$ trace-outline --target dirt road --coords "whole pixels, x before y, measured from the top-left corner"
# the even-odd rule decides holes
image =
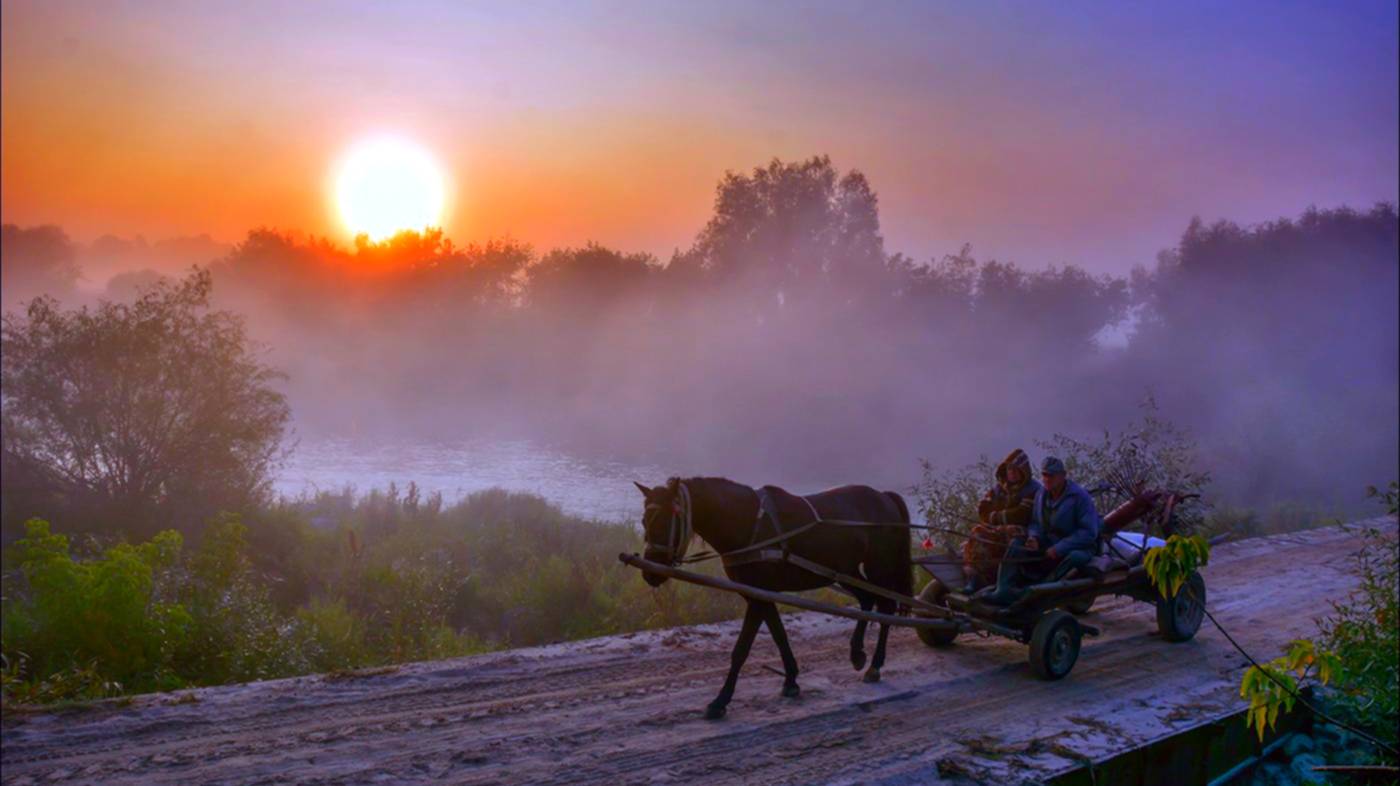
[[[401,667],[389,673],[340,679],[311,677],[143,697],[129,706],[5,719],[1,759],[5,784],[374,783],[791,783],[1018,782],[1042,777],[1226,714],[1242,706],[1236,692],[1243,661],[1208,622],[1193,642],[1169,645],[1156,634],[1152,607],[1123,599],[1104,600],[1088,617],[1105,635],[1087,640],[1075,671],[1061,683],[1040,682],[1031,676],[1023,644],[965,636],[951,650],[930,651],[907,628],[893,632],[882,684],[865,685],[846,659],[851,623],[811,614],[789,616],[788,628],[802,669],[800,699],[779,698],[781,678],[762,667],[779,665],[776,650],[764,633],[749,662],[726,720],[706,723],[699,713],[721,684],[737,623],[674,629]],[[1358,538],[1339,527],[1218,546],[1206,571],[1210,608],[1244,646],[1261,657],[1274,657],[1286,641],[1315,631],[1314,617],[1352,586],[1346,570]]]

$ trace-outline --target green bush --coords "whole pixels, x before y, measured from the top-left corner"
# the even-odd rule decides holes
[[[246,549],[248,529],[237,515],[222,514],[209,524],[199,548],[185,562],[177,584],[169,591],[187,607],[192,622],[190,639],[179,653],[178,670],[201,682],[214,683],[263,679],[303,672],[309,668],[300,651],[297,627],[271,603],[269,582],[254,571]]]
[[[317,598],[297,611],[296,616],[304,636],[305,655],[310,666],[320,672],[357,668],[371,663],[367,644],[364,619],[349,610],[342,598],[326,599]]]
[[[1345,599],[1333,603],[1332,612],[1322,620],[1320,641],[1340,658],[1340,667],[1336,682],[1338,688],[1330,697],[1330,703],[1347,721],[1364,728],[1393,746],[1397,745],[1397,725],[1400,721],[1400,626],[1400,547],[1394,527],[1366,526],[1362,533],[1365,545],[1355,556],[1354,571],[1361,579],[1359,587]]]
[[[14,545],[21,581],[7,589],[3,623],[3,650],[18,679],[29,682],[46,680],[66,672],[81,675],[95,663],[103,681],[118,683],[125,690],[147,690],[178,686],[181,682],[172,672],[172,665],[189,641],[195,621],[181,604],[164,600],[155,592],[157,576],[172,567],[179,557],[183,539],[169,530],[138,546],[117,543],[92,560],[78,561],[70,555],[68,537],[50,532],[49,523],[36,519],[26,522],[26,535]]]
[[[1319,640],[1294,640],[1284,656],[1245,671],[1240,694],[1251,701],[1248,719],[1262,739],[1266,727],[1272,727],[1280,711],[1290,711],[1294,703],[1292,692],[1317,669],[1317,680],[1331,688],[1323,694],[1329,711],[1394,748],[1397,742],[1397,725],[1400,721],[1400,625],[1400,540],[1394,527],[1367,525],[1361,531],[1363,546],[1354,556],[1353,572],[1360,580],[1358,587],[1343,600],[1332,602],[1333,612],[1321,621]],[[1370,495],[1380,497],[1392,518],[1397,512],[1400,490],[1394,482],[1384,494],[1370,488]],[[1384,750],[1371,747],[1364,752],[1384,762],[1389,758]]]
[[[1070,477],[1086,489],[1101,489],[1094,499],[1100,515],[1106,514],[1142,489],[1161,489],[1183,494],[1201,494],[1211,485],[1210,473],[1201,471],[1195,443],[1189,434],[1158,416],[1156,401],[1148,397],[1141,406],[1141,417],[1115,434],[1106,429],[1098,439],[1086,440],[1060,434],[1034,443],[1042,456],[1055,455],[1064,461]],[[925,522],[941,529],[930,533],[931,541],[957,553],[967,534],[977,522],[977,504],[984,492],[994,483],[995,464],[984,456],[977,462],[952,471],[938,469],[928,460],[921,460],[922,476],[914,491],[918,510]],[[1194,497],[1188,504],[1178,505],[1175,512],[1177,530],[1186,533],[1197,531],[1210,505]]]

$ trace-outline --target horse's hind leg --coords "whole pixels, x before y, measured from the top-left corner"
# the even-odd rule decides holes
[[[863,619],[857,621],[850,643],[850,660],[853,668],[858,671],[866,665],[866,654],[864,648],[864,642],[868,621]],[[869,612],[874,605],[875,596],[863,590],[847,587],[856,597],[862,610]]]
[[[763,618],[761,609],[757,608],[758,604],[749,600],[740,632],[731,655],[731,666],[724,684],[716,698],[706,708],[705,719],[714,720],[724,717],[728,703],[732,698],[740,671],[749,654],[754,639]]]
[[[765,623],[778,648],[784,666],[785,678],[781,694],[785,697],[793,698],[799,696],[800,690],[797,680],[799,670],[784,629],[782,621],[776,605],[769,603],[761,603],[762,611]]]
[[[870,667],[863,676],[863,682],[874,683],[880,681],[880,670],[883,666],[885,661],[887,639],[889,631],[889,625],[881,622],[875,651]],[[896,610],[894,602],[881,599],[877,604],[879,612],[883,614],[893,614]]]

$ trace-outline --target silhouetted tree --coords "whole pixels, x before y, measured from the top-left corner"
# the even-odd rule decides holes
[[[12,224],[5,224],[0,229],[0,295],[3,299],[3,308],[7,311],[32,298],[46,294],[56,298],[65,298],[70,295],[80,276],[75,250],[67,235],[60,228],[53,226],[22,228]]]
[[[197,271],[184,281],[158,283],[131,304],[104,302],[94,309],[62,310],[52,298],[35,299],[25,315],[6,314],[3,325],[3,360],[0,364],[6,521],[41,514],[79,526],[124,527],[147,534],[173,522],[189,530],[218,509],[240,510],[256,502],[265,491],[290,412],[282,394],[271,386],[281,375],[261,362],[245,335],[242,320],[229,312],[207,311],[211,280],[207,271]]]
[[[727,173],[718,187],[713,215],[690,250],[672,263],[680,269],[697,267],[720,281],[743,279],[746,285],[762,287],[770,297],[781,291],[787,297],[826,280],[846,285],[880,275],[886,262],[879,226],[877,199],[863,174],[854,170],[841,176],[825,155],[798,163],[785,163],[776,159],[748,175]]]
[[[1395,474],[1396,377],[1400,375],[1400,223],[1394,205],[1381,204],[1368,211],[1308,209],[1297,220],[1283,219],[1246,228],[1225,221],[1209,224],[1193,219],[1176,248],[1162,254],[1156,270],[1138,275],[1133,287],[1143,299],[1140,327],[1130,346],[1134,377],[1157,392],[1164,411],[1187,413],[1182,421],[1217,440],[1217,476],[1247,499],[1288,498],[1328,499],[1336,494],[1342,476],[1358,484],[1362,478]]]
[[[636,294],[659,267],[654,257],[645,253],[626,254],[592,243],[580,248],[555,249],[528,268],[525,290],[527,306],[556,315],[567,313],[580,316],[606,308],[620,300]]]

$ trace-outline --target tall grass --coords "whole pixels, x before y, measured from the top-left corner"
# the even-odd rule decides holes
[[[5,702],[43,702],[366,667],[737,617],[742,607],[738,598],[673,581],[653,591],[616,554],[639,550],[640,534],[632,524],[582,520],[535,496],[490,489],[449,506],[410,487],[356,495],[348,491],[287,500],[239,516],[225,515],[209,523],[192,549],[175,532],[164,532],[145,544],[75,545],[37,519],[5,555],[3,645]]]

